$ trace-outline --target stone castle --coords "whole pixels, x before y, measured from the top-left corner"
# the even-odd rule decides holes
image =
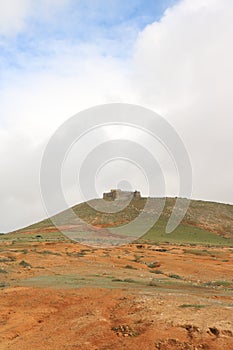
[[[136,190],[132,192],[133,191],[123,191],[119,189],[111,189],[111,191],[106,193],[103,193],[103,199],[108,200],[119,200],[117,199],[126,200],[130,198],[130,197],[135,198],[141,198],[141,194],[140,192]]]

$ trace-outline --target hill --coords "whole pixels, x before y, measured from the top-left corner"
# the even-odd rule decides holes
[[[159,221],[142,237],[135,243],[113,247],[109,249],[104,246],[97,247],[85,245],[70,240],[55,227],[50,219],[45,220],[15,232],[0,236],[0,317],[1,321],[0,342],[0,349],[16,350],[21,349],[81,349],[85,350],[124,349],[144,350],[207,349],[216,350],[233,348],[233,286],[232,271],[233,265],[232,206],[222,204],[198,201],[192,201],[186,216],[174,232],[170,234],[165,234],[165,227],[172,208],[175,202],[175,198],[167,198],[165,207]],[[105,233],[106,227],[110,227],[110,231],[135,218],[145,206],[146,198],[133,200],[125,209],[113,214],[102,214],[89,205],[101,204],[100,199],[74,206],[73,209],[79,217],[93,224],[99,234]],[[80,219],[71,219],[68,210],[55,216],[64,232],[75,233],[80,227]],[[159,205],[159,199],[152,199],[153,206]],[[83,238],[90,233],[85,230]],[[123,204],[116,201],[116,206]]]
[[[192,200],[186,214],[181,223],[171,234],[165,233],[165,228],[172,211],[175,204],[176,198],[166,198],[164,208],[159,219],[151,229],[137,241],[148,243],[156,243],[160,242],[177,243],[192,243],[216,245],[233,245],[233,205],[197,200]],[[71,207],[78,218],[70,219],[69,211],[66,210],[53,217],[59,223],[61,230],[69,235],[78,230],[80,230],[80,219],[94,227],[103,229],[107,227],[113,229],[120,226],[125,225],[135,219],[144,209],[147,199],[145,198],[133,198],[129,204],[124,209],[114,213],[106,213],[95,210],[94,207],[100,204],[101,199],[95,199]],[[11,233],[9,234],[22,239],[30,233],[31,239],[62,240],[66,239],[54,225],[51,219],[47,219]],[[161,198],[150,198],[150,202],[154,208],[159,208]],[[85,237],[85,230],[89,231],[85,226],[81,228]],[[123,203],[115,201],[114,205],[120,205]]]

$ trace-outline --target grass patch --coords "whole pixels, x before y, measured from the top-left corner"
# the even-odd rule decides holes
[[[125,265],[125,267],[123,268],[136,270],[138,269],[136,268],[131,265]]]
[[[140,255],[136,255],[135,253],[133,261],[139,263],[141,258],[144,256]]]
[[[84,249],[78,252],[66,252],[66,255],[72,257],[84,257],[87,253],[89,250],[86,250]]]
[[[130,283],[137,283],[137,281],[131,278],[127,278],[123,280],[123,282]]]
[[[157,280],[156,279],[152,279],[149,283],[149,286],[157,286]]]
[[[48,255],[52,255],[61,256],[63,255],[60,253],[47,250],[43,250],[45,251],[37,251],[38,254]]]
[[[8,285],[8,284],[4,282],[0,282],[0,288],[2,289],[7,287]]]
[[[167,218],[160,218],[152,229],[149,230],[145,235],[140,238],[137,242],[152,244],[161,243],[170,243],[193,244],[221,246],[233,246],[233,238],[226,238],[201,228],[184,223],[180,224],[172,233],[166,233]]]
[[[1,268],[0,269],[0,274],[7,274],[8,273],[5,269]]]
[[[178,306],[181,308],[193,308],[200,309],[205,307],[208,305],[193,304],[182,304]]]
[[[116,282],[129,283],[137,283],[137,281],[133,279],[129,278],[123,279],[118,278],[114,278],[113,277],[112,282]]]
[[[0,263],[4,263],[9,262],[12,261],[7,258],[0,258]]]
[[[112,282],[123,282],[123,280],[119,278],[114,278],[113,277]]]
[[[182,277],[176,274],[172,273],[168,275],[169,277],[175,279],[182,280]]]
[[[210,281],[205,283],[204,285],[212,287],[210,286],[216,286],[216,287],[220,286],[227,287],[231,285],[232,283],[228,281],[224,280],[219,280],[215,281]]]
[[[219,258],[223,258],[225,257],[225,253],[221,251],[217,251],[202,249],[204,250],[194,249],[184,249],[184,253],[189,254],[191,254],[199,256],[208,256],[216,258],[219,257]]]
[[[151,270],[148,272],[152,273],[157,274],[164,274],[164,272],[160,270]]]

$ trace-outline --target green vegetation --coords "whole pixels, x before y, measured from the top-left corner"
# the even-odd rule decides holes
[[[199,244],[207,246],[233,246],[233,206],[225,204],[193,200],[190,204],[189,208],[184,218],[179,226],[171,233],[166,233],[166,226],[176,201],[176,198],[166,198],[165,202],[165,206],[158,222],[145,234],[141,238],[136,240],[137,247],[144,243],[153,244],[165,243],[184,244]],[[93,232],[89,231],[85,225],[80,228],[77,236],[76,225],[80,225],[80,217],[84,222],[99,226],[103,225],[109,227],[111,233],[111,228],[123,226],[136,218],[144,208],[147,202],[146,198],[140,199],[134,199],[122,210],[112,213],[97,212],[93,206],[98,203],[98,199],[76,205],[72,209],[77,215],[76,219],[70,218],[69,211],[64,211],[58,214],[53,217],[57,223],[63,226],[67,226],[67,233],[70,237],[87,243]],[[13,245],[28,242],[71,242],[68,238],[59,232],[54,226],[51,219],[47,219],[40,222],[9,234],[0,236],[0,241],[11,241]],[[150,205],[158,211],[161,204],[161,198],[150,198]],[[103,238],[99,237],[99,243],[105,243],[108,238]],[[196,251],[194,254],[204,255],[209,253]],[[137,224],[142,226],[142,233],[145,221]],[[121,207],[120,202],[114,205]],[[141,258],[135,257],[139,263]],[[133,236],[133,231],[128,233]],[[187,201],[185,198],[181,201]]]
[[[163,271],[159,270],[150,270],[149,272],[156,274],[164,274]]]
[[[157,286],[158,284],[156,279],[152,279],[149,283],[149,286]]]
[[[221,251],[212,250],[208,250],[204,249],[205,250],[193,249],[184,249],[184,253],[186,253],[201,256],[210,256],[216,258],[221,258],[225,257],[225,253]]]
[[[227,287],[232,285],[233,283],[232,281],[232,283],[228,281],[224,280],[220,280],[216,281],[210,281],[205,283],[206,286],[220,286]]]
[[[189,243],[206,245],[227,246],[233,246],[233,239],[223,237],[214,233],[195,226],[192,226],[188,224],[182,223],[171,233],[165,233],[167,221],[162,217],[155,225],[152,229],[151,229],[142,237],[138,241],[145,243],[153,244],[160,243]]]
[[[131,265],[126,265],[125,268],[128,269],[132,269],[137,270],[137,268],[136,268]]]
[[[169,273],[169,276],[170,278],[182,280],[182,277],[176,274],[171,273],[170,275]]]
[[[44,251],[37,251],[38,254],[49,255],[49,254],[52,255],[60,256],[63,254],[60,254],[60,253],[47,250],[42,250]]]
[[[0,269],[0,273],[3,274],[7,274],[8,273],[5,269],[1,268]]]
[[[150,268],[154,268],[160,266],[159,262],[155,261],[153,262],[146,263],[146,265]]]
[[[25,268],[30,268],[31,266],[29,263],[23,260],[18,264],[21,266]]]
[[[193,304],[182,304],[178,306],[181,308],[193,308],[200,309],[205,307],[208,305]]]
[[[135,253],[133,261],[136,262],[140,262],[140,261],[143,256],[141,255],[136,255]]]
[[[40,236],[43,238],[38,238],[36,233],[33,233],[33,230],[29,235],[28,233],[24,233],[24,230],[20,230],[18,231],[0,236],[0,242],[7,242],[9,241],[16,245],[17,244],[22,244],[23,245],[28,242],[69,242],[69,239],[59,232],[42,232]]]

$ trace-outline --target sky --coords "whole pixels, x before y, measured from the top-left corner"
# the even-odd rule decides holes
[[[163,117],[174,129],[181,138],[190,158],[193,174],[192,198],[215,201],[233,204],[233,102],[232,98],[233,84],[233,2],[229,0],[87,0],[0,0],[0,232],[8,232],[44,218],[47,214],[41,197],[40,182],[41,162],[49,140],[59,127],[72,116],[88,108],[107,103],[130,103],[149,108]],[[102,131],[106,141],[123,137],[148,148],[157,160],[163,170],[166,187],[164,194],[158,188],[148,192],[147,176],[132,164],[121,159],[100,166],[95,178],[96,188],[99,195],[113,186],[130,183],[131,187],[140,190],[143,194],[176,196],[179,192],[179,182],[176,169],[169,156],[159,143],[153,143],[147,135],[132,132],[126,128],[120,129],[110,127],[81,141],[73,149],[67,157],[64,167],[64,188],[68,205],[83,201],[77,181],[78,163],[73,162],[77,157],[79,161],[101,143]]]

